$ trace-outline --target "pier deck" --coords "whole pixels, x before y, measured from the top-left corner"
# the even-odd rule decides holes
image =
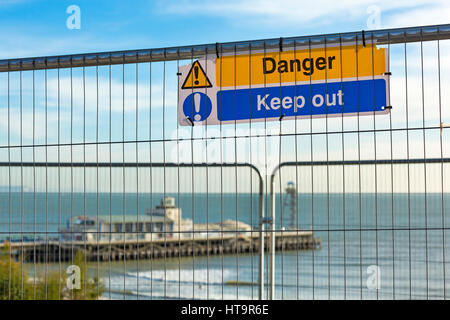
[[[12,255],[16,258],[28,262],[42,263],[47,262],[67,262],[72,260],[76,253],[80,250],[84,252],[89,261],[112,261],[146,259],[156,259],[161,258],[199,256],[230,254],[239,254],[257,252],[259,248],[258,233],[256,230],[248,235],[225,235],[220,237],[172,238],[161,239],[150,241],[136,240],[116,241],[86,242],[82,241],[70,242],[51,241],[47,242],[35,242],[11,243]],[[311,231],[285,231],[276,235],[276,250],[314,250],[321,248],[321,238],[315,238]],[[269,240],[268,235],[265,237],[265,249],[268,250]]]

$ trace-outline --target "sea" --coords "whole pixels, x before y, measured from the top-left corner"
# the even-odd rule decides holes
[[[450,256],[448,227],[450,223],[450,193],[330,193],[298,194],[295,208],[291,206],[286,194],[276,194],[276,229],[281,230],[312,230],[323,244],[318,250],[277,251],[275,262],[275,299],[446,299],[449,294]],[[172,196],[182,211],[182,217],[191,219],[196,223],[218,222],[228,219],[243,221],[256,229],[258,225],[258,195],[245,193],[152,193],[38,193],[13,191],[0,193],[0,241],[44,241],[58,238],[58,228],[66,226],[71,217],[89,215],[126,215],[143,216],[149,208],[155,207],[166,196]],[[258,257],[256,253],[232,255],[89,263],[90,273],[99,277],[106,287],[103,299],[258,299]],[[267,281],[269,260],[266,254],[264,298],[268,295]],[[65,270],[66,265],[51,264],[38,267]],[[265,195],[263,200],[265,216],[270,205],[269,197]],[[27,265],[30,274],[38,268],[32,264]]]

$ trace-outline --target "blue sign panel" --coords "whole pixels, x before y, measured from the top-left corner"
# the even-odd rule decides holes
[[[373,112],[384,112],[387,105],[387,89],[386,78],[377,79],[309,84],[242,89],[221,90],[217,92],[217,116],[220,121],[242,120],[272,118],[278,118],[282,115],[289,117],[302,116],[328,116]]]

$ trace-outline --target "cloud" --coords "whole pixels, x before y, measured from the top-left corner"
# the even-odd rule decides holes
[[[57,108],[59,103],[60,109],[66,109],[71,107],[71,103],[77,107],[85,105],[89,110],[96,109],[97,103],[100,110],[109,111],[110,103],[112,112],[134,112],[137,104],[138,109],[149,108],[151,98],[151,108],[174,107],[177,105],[177,97],[176,84],[172,83],[167,83],[165,88],[160,84],[152,84],[150,94],[149,83],[139,83],[137,87],[135,82],[123,82],[117,79],[111,79],[111,89],[110,86],[110,79],[106,77],[98,77],[98,90],[95,76],[85,76],[84,81],[82,76],[64,77],[57,78],[49,76],[47,83],[47,103],[45,100],[43,83],[40,87],[36,84],[36,109],[42,108],[45,104],[50,108]],[[20,91],[17,83],[11,81],[10,97],[12,101],[19,101]],[[22,100],[31,102],[33,98],[33,92],[32,87],[23,85],[22,93]],[[7,92],[1,90],[0,95],[5,104]],[[0,107],[6,108],[6,105],[2,104]],[[138,100],[136,97],[136,89],[138,93]],[[165,99],[163,104],[163,95]]]
[[[98,81],[99,90],[97,92],[96,77],[85,77],[85,88],[83,88],[83,77],[74,77],[71,79],[68,77],[62,77],[59,82],[59,94],[67,101],[73,93],[73,104],[79,106],[85,104],[91,109],[97,107],[97,98],[100,110],[109,110],[110,105],[109,102],[111,101],[111,110],[114,112],[134,112],[137,104],[138,109],[149,108],[150,93],[148,84],[140,84],[136,87],[136,83],[127,82],[123,83],[116,79],[111,79],[111,100],[110,100],[109,78],[100,77]],[[177,94],[175,90],[166,89],[163,94],[163,89],[162,85],[156,84],[152,84],[151,89],[151,108],[163,108],[163,95],[165,96],[164,107],[175,107],[177,103]],[[49,93],[49,106],[54,107],[58,107],[58,81],[55,77],[48,81]],[[138,90],[138,99],[136,99],[136,89]],[[68,104],[62,107],[70,107]],[[82,95],[85,91],[85,97]]]
[[[11,109],[10,114],[9,129],[11,135],[12,143],[17,142],[20,136],[24,144],[31,144],[34,138],[35,141],[42,140],[46,137],[46,128],[49,136],[57,135],[57,129],[58,118],[56,113],[50,113],[46,115],[44,111],[37,111],[33,114],[32,112],[21,112],[17,109]],[[7,135],[8,127],[8,117],[0,117],[0,130],[1,134]],[[60,119],[61,123],[65,123],[71,119],[63,117]],[[46,118],[47,120],[47,129],[46,126]]]
[[[314,26],[334,24],[338,21],[351,21],[366,20],[368,16],[367,9],[374,4],[380,8],[382,15],[392,13],[394,18],[388,20],[390,24],[398,24],[394,21],[408,20],[408,24],[419,24],[417,20],[409,19],[410,13],[413,17],[420,16],[420,12],[427,12],[436,14],[444,19],[447,15],[442,12],[450,8],[448,1],[440,0],[425,0],[395,1],[381,0],[377,1],[369,0],[363,0],[356,2],[352,0],[335,1],[331,0],[319,1],[310,1],[282,0],[278,1],[266,0],[222,0],[213,2],[204,0],[185,0],[177,3],[171,2],[168,6],[165,2],[159,4],[159,10],[169,14],[186,15],[192,17],[197,16],[222,17],[250,24],[283,26],[295,23],[310,27]],[[432,21],[436,15],[422,16],[418,21]]]
[[[0,2],[0,7],[14,6],[15,5],[24,3],[33,1],[31,0],[3,0],[1,1]]]
[[[409,10],[406,12],[395,13],[387,18],[385,22],[382,27],[385,28],[404,27],[424,25],[429,25],[444,24],[448,23],[448,18],[450,15],[450,3],[448,1],[438,5],[416,8]]]
[[[35,113],[32,108],[33,92],[31,85],[26,86],[24,80],[24,86],[22,90],[22,110],[20,110],[20,91],[16,82],[11,81],[10,100],[10,133],[13,144],[18,144],[20,136],[23,144],[31,144],[33,140],[41,142],[46,136],[45,122],[46,118],[45,108],[47,108],[47,137],[57,137],[58,120],[60,123],[62,140],[67,142],[69,132],[66,128],[70,128],[80,135],[85,129],[88,135],[96,132],[96,114],[97,110],[105,115],[111,109],[113,123],[117,123],[118,119],[121,121],[124,112],[127,123],[131,121],[131,125],[127,125],[127,135],[134,133],[133,126],[135,119],[133,115],[137,108],[145,114],[151,111],[166,109],[176,110],[177,101],[176,84],[163,88],[162,84],[151,83],[151,97],[148,83],[140,83],[137,87],[134,81],[128,81],[123,84],[121,80],[111,79],[111,93],[110,93],[108,77],[99,77],[97,89],[95,76],[85,76],[85,84],[83,88],[83,77],[78,76],[68,77],[60,77],[58,90],[58,79],[50,76],[47,82],[47,99],[45,99],[45,89],[43,83],[39,83],[40,78],[36,77],[35,102]],[[5,137],[8,131],[8,118],[0,116],[0,136],[2,136],[0,144],[6,144]],[[0,115],[7,115],[7,93],[3,89],[0,93],[1,102],[0,107]],[[71,108],[73,108],[73,119],[71,119]],[[138,89],[138,98],[136,98],[136,89]],[[60,114],[58,119],[58,106],[60,110]],[[86,128],[83,127],[85,122]]]

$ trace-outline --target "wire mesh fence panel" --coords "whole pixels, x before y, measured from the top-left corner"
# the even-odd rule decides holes
[[[447,107],[450,97],[444,88],[450,81],[449,39],[450,25],[434,26],[262,40],[168,48],[6,60],[0,61],[0,299],[447,299],[448,286],[448,196],[450,112]]]

